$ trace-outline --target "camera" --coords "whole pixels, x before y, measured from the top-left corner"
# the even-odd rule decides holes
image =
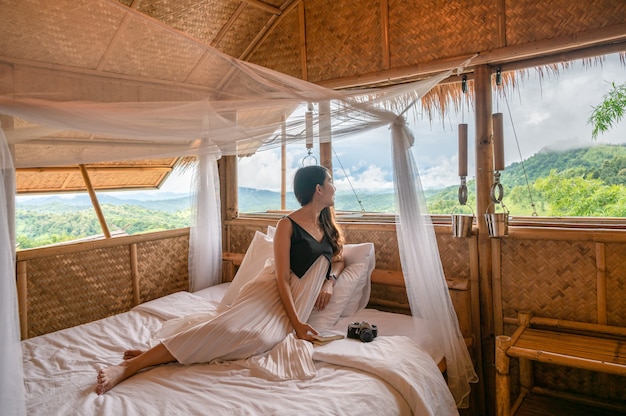
[[[359,339],[363,342],[370,342],[377,337],[378,333],[377,326],[364,321],[361,322],[352,322],[348,325],[347,336],[349,338]]]

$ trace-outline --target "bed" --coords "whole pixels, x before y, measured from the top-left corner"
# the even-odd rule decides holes
[[[278,380],[263,372],[255,360],[209,363],[186,366],[174,363],[145,370],[100,396],[94,392],[97,368],[118,363],[126,349],[147,349],[152,334],[167,320],[192,314],[213,314],[245,281],[245,272],[261,255],[261,241],[269,238],[261,233],[253,241],[233,282],[220,284],[192,293],[182,291],[138,305],[129,311],[103,319],[22,341],[27,409],[29,415],[144,415],[166,414],[257,415],[308,414],[445,415],[457,413],[440,367],[444,357],[430,334],[434,329],[427,323],[408,316],[364,308],[363,298],[368,296],[372,261],[362,254],[373,255],[373,245],[354,245],[352,259],[348,254],[343,278],[348,291],[339,287],[325,313],[314,314],[309,321],[325,333],[345,334],[349,323],[365,321],[378,325],[378,337],[368,344],[348,337],[322,345],[312,345],[315,373],[306,378]]]

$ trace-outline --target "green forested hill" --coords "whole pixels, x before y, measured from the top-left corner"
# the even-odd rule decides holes
[[[540,216],[599,216],[626,217],[626,146],[595,146],[590,148],[561,151],[543,150],[521,163],[513,163],[502,172],[501,181],[504,187],[504,202],[511,215],[531,215],[534,209]],[[34,200],[18,201],[16,208],[17,241],[20,248],[27,248],[86,237],[102,233],[97,219],[87,195],[81,195],[71,198],[52,196]],[[123,229],[130,234],[185,227],[191,224],[190,198],[174,194],[156,200],[122,199],[103,194],[98,197],[111,231]],[[336,206],[338,210],[361,211],[361,206],[369,212],[394,212],[394,196],[392,192],[372,192],[356,190],[356,197],[352,192],[338,193],[336,197]],[[276,192],[246,188],[239,188],[239,212],[261,212],[279,207],[280,195]],[[458,186],[452,186],[439,190],[425,192],[431,214],[449,214],[453,212],[469,212],[469,207],[460,207],[458,201]],[[468,180],[469,197],[468,206],[474,206],[475,196],[475,180]],[[287,195],[287,209],[294,209],[299,206],[291,193]],[[527,187],[524,170],[528,178]]]
[[[620,146],[596,146],[588,148],[575,149],[566,151],[555,151],[543,150],[524,161],[524,163],[516,162],[510,165],[502,172],[501,181],[504,185],[512,187],[526,184],[524,174],[524,166],[530,183],[537,179],[549,176],[551,171],[564,174],[568,177],[582,177],[586,179],[598,179],[609,185],[626,185],[626,145]]]

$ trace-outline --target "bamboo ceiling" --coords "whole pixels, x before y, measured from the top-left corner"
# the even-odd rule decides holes
[[[356,1],[316,0],[118,0],[123,7],[129,7],[234,57],[332,88],[385,85],[418,79],[450,67],[461,58],[475,56],[464,72],[471,82],[474,66],[486,64],[506,72],[540,65],[557,64],[570,60],[626,51],[626,3],[622,0],[554,0],[547,2],[532,0],[363,0]],[[88,48],[65,48],[2,41],[11,38],[0,29],[0,87],[11,79],[2,76],[2,66],[25,65],[44,70],[65,71],[78,74],[142,83],[175,83],[188,88],[190,94],[201,92],[200,77],[182,74],[169,68],[167,57],[150,68],[132,68],[132,62],[125,62],[128,67],[107,65],[106,61],[94,62]],[[124,164],[123,175],[113,175],[106,164],[89,170],[96,189],[158,186],[176,161],[170,160],[136,165]],[[33,172],[18,172],[18,188],[23,192],[73,188],[76,167],[64,167],[46,172],[50,176],[36,184]],[[6,30],[37,31],[36,25],[29,25],[28,16],[13,16],[11,11],[21,0],[2,0],[0,8],[7,21],[18,19]],[[427,108],[439,111],[457,90],[443,87],[423,102]],[[87,43],[97,41],[97,31],[87,28],[83,34]],[[33,13],[48,0],[31,0]],[[75,4],[88,12],[89,0],[76,0]],[[196,71],[192,75],[210,75],[210,71]],[[135,42],[153,42],[138,35]],[[131,29],[120,23],[117,32]],[[63,22],[69,26],[79,22]],[[203,63],[199,56],[197,68]],[[47,41],[42,33],[41,42]]]

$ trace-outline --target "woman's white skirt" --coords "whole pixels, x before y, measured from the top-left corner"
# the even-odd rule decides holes
[[[234,360],[243,359],[266,352],[282,341],[293,329],[279,295],[273,261],[268,261],[262,271],[252,280],[242,287],[232,305],[216,315],[194,315],[167,321],[162,328],[153,335],[153,340],[162,342],[171,354],[182,364],[205,363],[217,360]],[[306,322],[312,310],[324,280],[329,265],[326,257],[320,256],[301,279],[292,273],[289,282],[297,314],[302,322]]]

